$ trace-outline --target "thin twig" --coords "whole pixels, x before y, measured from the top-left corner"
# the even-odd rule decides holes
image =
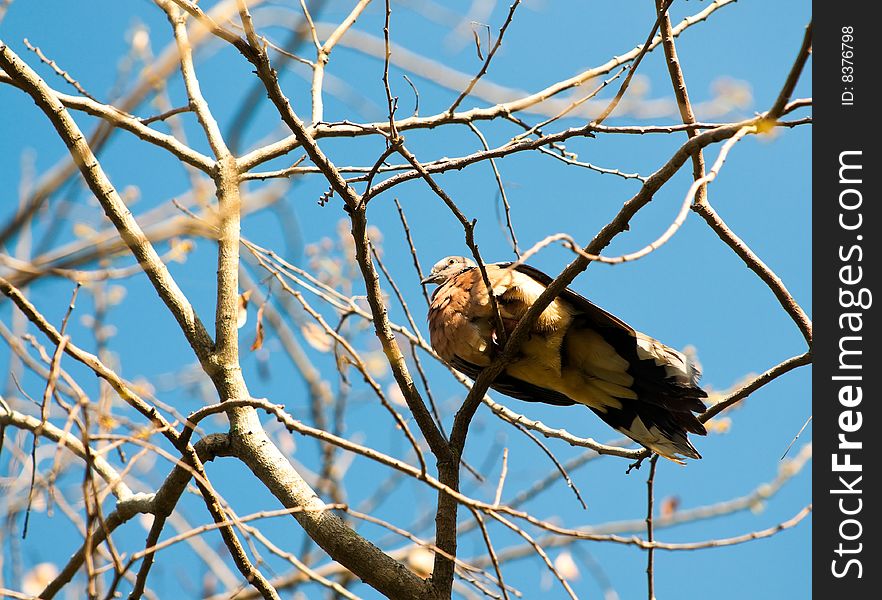
[[[684,124],[694,124],[696,120],[688,93],[684,75],[678,57],[669,13],[663,11],[662,0],[655,0],[656,7],[661,19],[661,34],[666,62],[681,118]],[[697,149],[692,153],[693,171],[693,180],[699,180],[705,176],[705,167],[703,154],[701,149]],[[695,202],[697,205],[706,202],[707,198],[706,184],[702,184],[698,189]],[[687,134],[689,138],[693,137],[699,133],[699,129],[688,129]]]
[[[40,48],[32,45],[26,37],[23,42],[28,49],[36,54],[42,62],[48,65],[55,73],[63,78],[66,82],[72,86],[82,95],[93,101],[97,102],[96,98],[88,93],[79,83],[64,70],[60,68],[54,60],[50,59],[42,52]]]
[[[504,484],[508,469],[508,455],[509,451],[507,447],[503,449],[502,464],[493,504],[498,506],[500,503]]]
[[[784,460],[792,447],[796,442],[809,424],[812,420],[811,414],[794,437],[786,449],[782,456],[780,460]]]
[[[519,423],[513,423],[519,430],[540,447],[540,448],[552,461],[569,487],[573,492],[583,509],[587,510],[587,506],[583,499],[579,490],[572,480],[565,468],[549,449],[538,438],[528,431],[524,426]]]
[[[628,87],[632,78],[643,58],[650,49],[662,19],[673,2],[673,0],[666,0],[664,5],[659,12],[649,35],[634,60],[630,66],[628,74],[614,97],[600,115],[591,122],[598,126],[615,110]]]
[[[514,0],[509,9],[509,13],[499,31],[496,41],[487,56],[480,70],[446,111],[448,115],[452,115],[463,99],[469,95],[476,84],[487,71],[491,61],[501,44],[504,35],[514,16],[515,12],[521,0]]]
[[[653,516],[654,494],[654,481],[659,455],[654,454],[650,461],[650,468],[647,480],[647,505],[646,528],[646,539],[649,544],[653,543]],[[648,600],[655,600],[654,581],[654,546],[647,549],[647,580]]]
[[[164,121],[173,116],[187,112],[189,112],[193,109],[188,105],[170,109],[162,113],[149,117],[138,119],[145,126],[157,121]]]
[[[501,568],[488,531],[481,513],[474,509],[470,509],[481,531],[492,564],[497,575],[498,583],[499,588],[505,600],[509,600],[508,592],[503,579]],[[501,486],[504,476],[501,476],[500,483],[495,504],[499,504],[499,492],[501,492]],[[504,461],[507,454],[507,448],[504,457]]]
[[[522,133],[511,139],[514,141],[526,137],[535,133],[541,133],[541,129],[550,124],[562,118],[568,114],[573,110],[596,96],[601,91],[620,76],[624,72],[629,68],[624,65],[619,71],[604,81],[587,95],[573,102],[554,116],[547,119],[531,127]]]
[[[516,256],[520,258],[520,250],[511,217],[511,209],[498,167],[494,159],[489,160],[499,190],[504,209],[506,227],[510,236],[513,250]],[[468,126],[475,134],[479,139],[485,151],[490,149],[485,137],[480,131],[475,124],[470,122]]]
[[[419,281],[424,280],[424,273],[420,264],[419,259],[414,244],[406,217],[401,204],[396,197],[394,200],[405,235],[411,255],[414,267]],[[429,305],[430,301],[424,285],[422,285],[421,290],[427,306]]]

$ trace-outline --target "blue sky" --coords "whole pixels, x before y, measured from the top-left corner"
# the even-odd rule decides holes
[[[642,260],[615,266],[593,264],[572,287],[637,328],[676,348],[694,347],[703,366],[703,385],[721,391],[804,350],[804,340],[770,291],[694,213],[669,243]],[[710,191],[711,202],[742,240],[776,272],[802,307],[811,315],[810,127],[802,126],[759,139],[749,136],[735,147]],[[708,102],[722,80],[750,92],[749,102],[722,116],[697,114],[700,120],[739,120],[770,108],[789,70],[811,15],[808,2],[745,0],[723,8],[678,38],[677,47],[693,103]],[[730,431],[695,441],[705,459],[681,468],[669,463],[659,464],[656,499],[677,496],[682,510],[742,496],[776,477],[782,454],[811,413],[809,367],[800,368],[765,387],[732,412]],[[534,91],[626,52],[645,39],[654,19],[652,2],[529,2],[521,6],[485,79],[516,90]],[[36,69],[38,61],[21,40],[29,38],[102,100],[114,86],[132,28],[147,26],[155,52],[171,41],[165,17],[149,2],[92,1],[86,9],[69,2],[16,0],[0,26],[0,37]],[[661,598],[805,598],[810,596],[810,517],[796,528],[751,544],[694,552],[658,552],[656,560],[657,595]],[[521,246],[526,248],[551,233],[565,231],[580,241],[588,241],[639,188],[639,182],[567,166],[544,155],[523,153],[498,161]],[[108,314],[116,333],[111,342],[123,376],[152,382],[162,400],[186,412],[202,403],[187,387],[166,386],[167,376],[194,362],[185,341],[142,275],[120,282],[127,290],[124,302]],[[424,329],[424,306],[393,201],[397,197],[406,211],[424,268],[445,255],[467,253],[460,224],[424,184],[414,180],[373,200],[368,219],[382,231],[384,259]],[[625,477],[625,461],[607,456],[572,473],[589,507],[585,512],[561,483],[526,506],[537,515],[575,527],[645,517],[645,469]],[[62,143],[28,97],[7,85],[0,90],[0,181],[5,182],[2,218],[9,217],[30,164],[40,174],[66,154]],[[316,201],[328,186],[316,175],[292,182],[281,202],[288,220],[271,211],[245,218],[243,235],[304,265],[306,245],[336,236],[343,213],[338,199],[321,208]],[[136,216],[188,192],[187,175],[168,155],[124,133],[117,133],[100,157],[116,188],[137,187]],[[501,445],[510,448],[506,498],[554,468],[534,445],[482,408],[475,419],[466,453],[469,463],[486,468],[489,490],[464,477],[467,492],[491,499],[499,472]],[[777,525],[811,502],[808,467],[759,508],[658,531],[656,539],[675,542],[722,538]],[[488,163],[438,177],[438,181],[469,217],[478,219],[477,240],[486,261],[514,258],[499,216],[498,190]],[[470,75],[480,67],[469,29],[458,38],[446,22],[429,20],[410,2],[393,3],[392,40],[401,46]],[[686,137],[682,134],[575,138],[566,145],[584,161],[646,176],[665,162]],[[376,105],[356,108],[333,95],[326,95],[326,120],[382,120],[382,62],[343,45],[333,52],[327,72]],[[645,554],[630,547],[582,542],[575,554],[582,576],[572,584],[581,597],[599,597],[601,586],[581,560],[588,553],[623,599],[645,597]],[[250,65],[217,41],[196,53],[203,92],[225,131],[251,81]],[[253,395],[282,403],[298,418],[307,418],[305,387],[271,334],[266,345],[269,377],[262,377],[257,355],[245,351],[254,336],[250,325],[243,329],[243,366]],[[666,185],[607,250],[607,254],[630,253],[658,237],[673,219],[691,182],[688,165]],[[401,457],[408,448],[363,384],[354,381],[345,435]],[[32,518],[32,531],[22,546],[25,563],[64,561],[78,540],[74,530],[58,512]],[[198,239],[193,254],[171,270],[208,322],[214,306],[214,247]],[[278,506],[242,466],[218,459],[208,473],[240,515]],[[512,409],[586,437],[611,440],[615,434],[582,407],[538,407],[500,397]],[[204,568],[182,546],[161,554],[154,573],[159,597],[170,597],[182,584],[185,594],[196,595]],[[479,143],[466,127],[405,132],[408,147],[422,160],[473,153]],[[389,78],[404,115],[413,109],[413,94],[401,74],[408,73],[419,91],[421,116],[443,111],[459,92],[393,67]],[[407,528],[434,508],[430,490],[402,484],[378,507],[376,515]],[[50,211],[66,205],[73,216],[55,243],[77,240],[76,224],[101,228],[98,208],[77,180],[51,199]],[[508,563],[503,574],[528,597],[565,597],[559,583],[548,584],[543,566],[535,559]],[[671,100],[670,82],[660,50],[645,57],[632,90],[649,100]],[[337,164],[371,164],[382,149],[381,141],[323,139],[321,146]],[[55,323],[61,318],[72,288],[69,281],[42,279],[29,295]],[[381,475],[367,460],[355,459],[345,478],[353,506],[372,494]],[[448,426],[465,391],[437,364],[428,371]],[[284,135],[267,102],[256,112],[245,146]],[[308,83],[296,72],[283,72],[283,88],[302,117],[308,114]],[[299,549],[301,532],[290,518],[266,528],[277,544]],[[553,275],[573,257],[561,248],[549,248],[530,262]],[[382,36],[383,4],[375,2],[356,23],[357,30]],[[295,437],[296,459],[311,470],[319,465],[314,441]],[[509,123],[480,124],[492,147],[519,132]],[[142,548],[144,532],[137,522],[118,533],[119,544],[131,552]],[[675,116],[646,118],[612,115],[607,125],[677,123]],[[495,34],[508,11],[507,3],[487,3],[493,9],[481,18]],[[339,23],[353,3],[330,1],[319,20]],[[210,520],[199,502],[190,497],[182,508],[193,526]],[[147,485],[159,485],[169,466],[162,460],[137,476]],[[706,7],[708,2],[675,1],[673,23]],[[183,118],[189,142],[203,153],[209,150],[193,118]],[[76,318],[71,333],[87,350],[95,347],[88,327]],[[310,350],[313,359],[336,387],[332,356]],[[287,36],[269,11],[262,31],[279,43]],[[546,442],[562,461],[580,453],[556,439]],[[462,540],[463,557],[484,551],[478,536]],[[810,61],[794,97],[811,96]],[[74,93],[43,65],[37,69],[56,89]],[[184,88],[176,75],[169,85],[174,104],[182,104]],[[466,14],[470,2],[444,3],[444,14]],[[21,385],[35,398],[42,392],[40,380],[25,377]],[[498,549],[517,542],[504,531],[492,529]],[[93,378],[72,364],[66,366],[94,393]],[[574,117],[549,126],[549,132],[585,123]],[[794,457],[811,438],[810,425],[789,454]],[[90,295],[82,293],[77,311],[94,312]],[[366,524],[359,529],[376,541],[387,534]],[[297,153],[265,165],[269,169],[288,166]],[[267,556],[274,573],[289,570],[282,562]],[[88,132],[95,121],[78,113],[77,122]],[[366,598],[377,594],[358,583],[352,590]],[[404,315],[393,301],[391,318],[404,323]],[[484,106],[482,99],[467,98],[461,107]],[[10,323],[9,303],[0,307],[0,318]],[[359,348],[377,350],[362,333]],[[707,150],[708,163],[717,157],[718,145]],[[211,533],[204,539],[217,548],[220,539]],[[150,115],[155,109],[142,105],[136,114]],[[311,597],[320,592],[313,586],[302,589]],[[610,98],[618,81],[600,96]]]

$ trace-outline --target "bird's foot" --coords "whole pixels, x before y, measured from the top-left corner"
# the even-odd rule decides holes
[[[491,359],[495,359],[499,354],[501,354],[504,348],[504,344],[502,340],[498,337],[495,328],[491,333],[489,349],[490,353]]]
[[[634,469],[640,470],[639,469],[643,461],[646,457],[644,456],[629,465],[626,471],[626,475],[630,474],[630,472]]]

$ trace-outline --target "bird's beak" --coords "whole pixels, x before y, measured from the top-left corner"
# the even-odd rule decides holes
[[[425,278],[420,281],[421,285],[425,285],[435,283],[441,283],[442,279],[438,274],[431,274]]]

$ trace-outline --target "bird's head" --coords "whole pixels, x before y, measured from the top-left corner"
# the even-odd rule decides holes
[[[449,256],[437,262],[432,268],[428,276],[421,281],[421,284],[429,284],[431,283],[440,284],[446,281],[450,278],[466,270],[477,266],[475,262],[466,257],[460,256]]]

